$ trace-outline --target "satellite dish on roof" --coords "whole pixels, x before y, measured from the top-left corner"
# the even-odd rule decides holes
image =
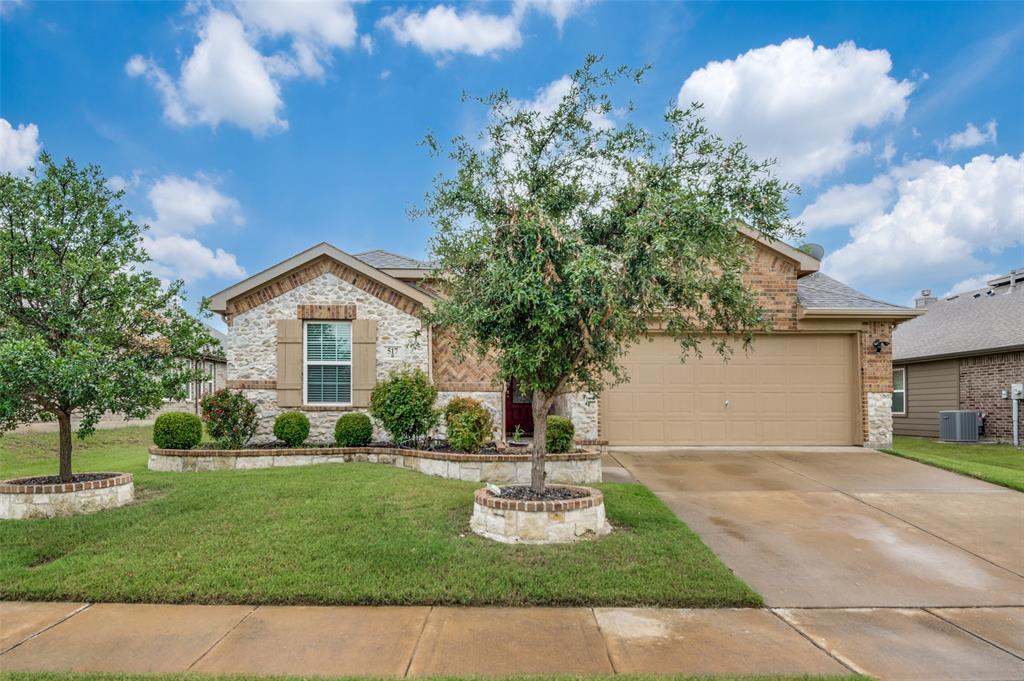
[[[808,243],[800,246],[799,249],[817,260],[821,260],[824,256],[825,251],[823,245],[812,243]]]

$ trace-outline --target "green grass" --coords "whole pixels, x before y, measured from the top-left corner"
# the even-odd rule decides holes
[[[476,484],[440,479],[382,465],[338,464],[261,470],[190,473],[157,473],[146,470],[149,427],[100,431],[84,444],[76,440],[75,471],[127,471],[135,474],[137,503],[87,516],[42,520],[0,521],[0,599],[191,603],[305,604],[590,605],[702,607],[759,606],[762,598],[740,580],[645,487],[634,484],[602,484],[608,516],[617,531],[601,540],[558,546],[507,546],[472,535],[468,523]],[[0,477],[56,472],[56,434],[9,434],[0,439]]]
[[[1020,491],[1024,491],[1024,448],[1016,448],[1008,444],[960,444],[939,442],[925,438],[896,436],[892,448],[883,451]]]
[[[777,674],[754,676],[681,676],[677,674],[666,675],[626,674],[618,676],[572,676],[564,675],[541,675],[494,677],[454,676],[434,676],[422,677],[424,681],[638,681],[870,681],[867,676],[808,676]],[[322,681],[326,678],[333,678],[337,681],[369,681],[370,677],[276,676],[209,676],[201,674],[84,674],[41,672],[0,672],[0,680],[5,681],[218,681]]]

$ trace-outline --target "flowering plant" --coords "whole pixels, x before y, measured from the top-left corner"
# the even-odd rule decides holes
[[[240,449],[254,435],[257,427],[257,416],[255,404],[240,392],[223,389],[203,397],[201,401],[202,416],[207,425],[207,431],[220,447],[228,449]]]

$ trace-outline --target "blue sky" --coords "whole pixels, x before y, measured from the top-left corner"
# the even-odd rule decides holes
[[[428,157],[418,143],[429,129],[443,138],[479,130],[483,111],[459,100],[464,89],[481,95],[501,87],[539,108],[589,51],[605,55],[608,64],[652,65],[643,85],[619,93],[635,102],[637,123],[654,127],[666,105],[681,98],[704,100],[710,126],[728,138],[741,137],[757,155],[779,157],[779,172],[804,188],[790,208],[828,253],[824,268],[853,286],[887,300],[907,304],[921,287],[943,294],[1024,264],[1024,6],[1011,3],[812,4],[612,3],[547,0],[473,4],[308,2],[72,3],[0,0],[0,170],[22,172],[39,150],[98,164],[127,192],[126,203],[153,228],[147,242],[159,274],[185,278],[193,300],[216,291],[324,239],[351,253],[378,248],[424,257],[431,226],[409,221],[405,209],[420,200],[446,161]]]

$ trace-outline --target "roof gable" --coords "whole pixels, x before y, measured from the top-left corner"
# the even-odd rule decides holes
[[[245,296],[252,298],[254,293],[259,293],[255,300],[270,299],[291,288],[307,277],[298,275],[302,272],[311,272],[317,269],[317,277],[321,273],[314,265],[324,270],[335,269],[338,275],[392,304],[400,297],[421,306],[430,306],[435,299],[424,291],[398,279],[326,242],[322,242],[213,295],[209,309],[220,314],[231,314],[237,311],[228,308],[231,303]],[[334,268],[328,267],[325,263],[334,263]],[[246,307],[255,307],[253,303]]]

